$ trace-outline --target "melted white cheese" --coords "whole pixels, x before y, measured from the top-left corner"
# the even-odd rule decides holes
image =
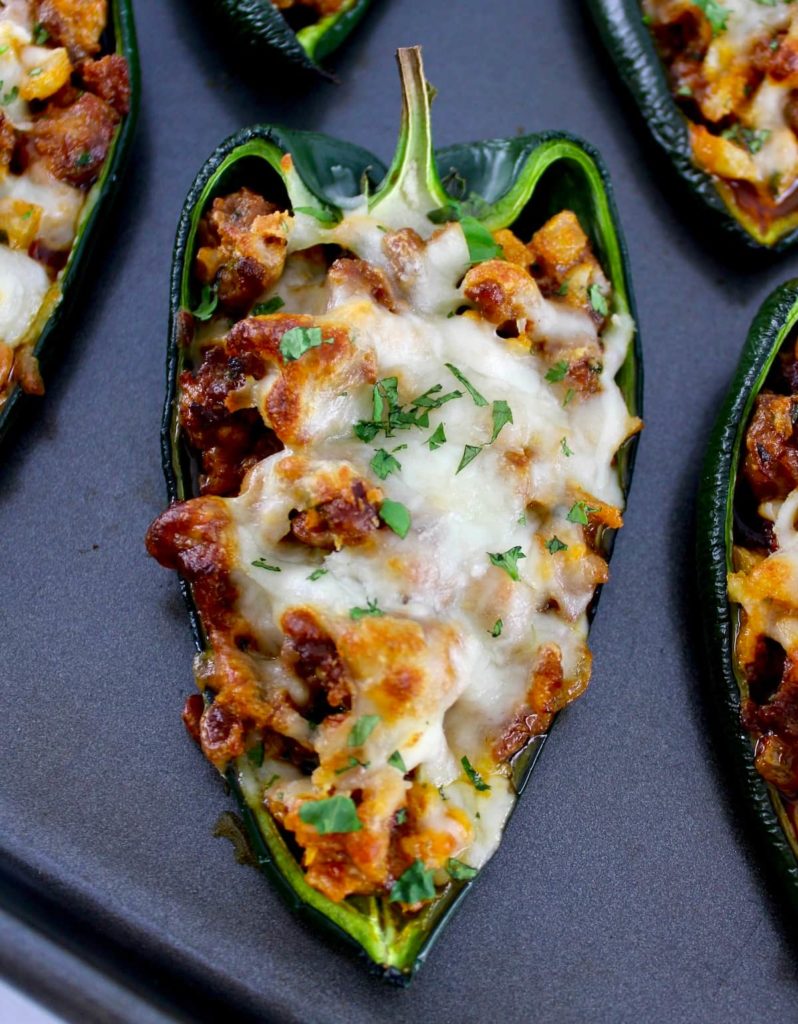
[[[0,341],[13,348],[24,340],[48,291],[50,284],[46,271],[39,263],[22,253],[14,251],[5,246],[0,246]]]
[[[477,867],[493,853],[515,797],[505,769],[491,761],[490,747],[526,700],[531,670],[544,643],[560,646],[566,679],[577,674],[586,653],[586,609],[595,585],[563,582],[563,573],[579,571],[583,530],[565,518],[577,495],[585,494],[621,508],[624,500],[613,459],[634,425],[614,378],[628,351],[635,328],[628,315],[614,314],[603,334],[604,360],[599,393],[563,404],[561,392],[545,379],[546,365],[521,344],[500,338],[492,325],[474,316],[451,315],[466,303],[460,283],[468,267],[468,250],[460,225],[452,224],[435,235],[421,255],[421,272],[401,298],[395,314],[365,296],[337,300],[304,262],[300,251],[321,241],[338,243],[392,275],[383,251],[384,218],[370,218],[363,203],[333,229],[323,229],[314,218],[297,214],[290,238],[288,267],[277,288],[289,311],[318,311],[328,296],[321,322],[346,325],[357,350],[375,358],[379,378],[396,377],[402,403],[438,384],[464,394],[430,413],[430,428],[402,430],[367,444],[354,437],[353,424],[371,418],[372,387],[360,384],[340,394],[319,393],[310,414],[311,440],[301,451],[286,449],[262,461],[251,472],[240,496],[227,500],[235,524],[238,553],[239,610],[252,626],[262,650],[280,651],[280,615],[294,607],[316,609],[331,634],[353,628],[350,611],[374,601],[385,615],[418,623],[428,632],[431,665],[440,664],[439,683],[424,691],[409,713],[381,721],[362,748],[369,768],[358,767],[334,779],[335,792],[348,793],[367,784],[386,786],[399,775],[384,764],[396,749],[419,780],[439,788],[441,798],[431,808],[436,828],[458,834],[458,854]],[[383,528],[377,543],[349,547],[330,553],[281,542],[298,495],[281,474],[282,464],[300,454],[313,461],[311,470],[344,464],[410,510],[413,525],[404,539]],[[596,334],[591,319],[559,302],[542,300],[537,332],[566,337]],[[356,690],[346,727],[319,727],[312,739],[322,758],[344,747],[352,721],[376,711],[364,680]],[[274,762],[259,777],[280,773],[280,800],[307,797],[308,780]],[[518,583],[491,565],[488,554],[516,547],[523,549]],[[394,450],[402,470],[379,482],[368,465],[376,449]],[[462,773],[461,757],[488,768],[490,790],[479,793]],[[506,400],[514,418],[491,444],[491,402]],[[454,364],[488,402],[479,407],[444,364]],[[555,533],[577,556],[551,555],[544,545]],[[439,424],[445,424],[446,444],[432,452],[426,442]],[[484,446],[476,459],[457,473],[466,444]],[[467,835],[448,810],[461,807],[472,824]],[[514,467],[506,457],[528,452],[528,466]],[[258,558],[281,570],[275,573],[252,565]],[[400,803],[408,781],[390,791]],[[264,668],[264,686],[277,685],[273,676]],[[501,635],[491,636],[491,626],[501,617]],[[273,385],[272,377],[256,385],[265,393]],[[327,573],[314,581],[308,577],[319,566]],[[525,511],[530,500],[546,514]],[[418,224],[428,237],[433,229],[427,221]],[[448,640],[434,632],[446,627]],[[554,598],[561,612],[548,608]]]

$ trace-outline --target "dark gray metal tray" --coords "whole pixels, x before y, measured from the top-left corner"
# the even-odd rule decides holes
[[[752,1010],[792,1020],[798,995],[793,943],[753,851],[716,755],[703,696],[691,587],[694,490],[705,436],[756,307],[774,284],[798,272],[798,257],[751,260],[707,234],[657,156],[645,148],[645,133],[612,74],[579,0],[427,0],[384,0],[331,64],[343,83],[292,82],[265,66],[258,81],[242,80],[189,0],[138,0],[137,11],[144,75],[143,115],[128,178],[67,351],[0,467],[0,651],[4,677],[0,761],[0,898],[14,916],[0,920],[0,969],[82,1021],[241,1020],[396,1022],[556,1021],[749,1020]],[[214,823],[230,804],[213,772],[186,738],[178,715],[191,681],[192,641],[175,579],[145,557],[142,535],[166,501],[158,452],[171,246],[182,200],[197,169],[223,135],[258,119],[322,130],[391,156],[397,128],[399,95],[392,51],[418,41],[424,45],[428,74],[439,90],[434,113],[438,145],[553,127],[583,135],[600,148],[610,168],[631,253],[646,358],[646,422],[628,514],[592,635],[595,661],[592,689],[559,722],[498,853],[408,991],[391,989],[292,915],[260,874],[236,864],[229,844],[212,838]]]

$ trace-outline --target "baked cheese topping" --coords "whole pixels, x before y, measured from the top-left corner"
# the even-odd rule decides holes
[[[223,315],[208,319],[193,341],[193,366],[181,381],[183,424],[194,445],[213,457],[204,459],[206,495],[170,510],[150,529],[150,551],[191,578],[213,649],[199,658],[197,681],[217,695],[197,726],[205,751],[220,767],[246,747],[237,764],[249,797],[264,804],[303,849],[307,880],[335,900],[352,893],[387,893],[417,860],[436,883],[480,867],[494,851],[514,799],[508,761],[588,684],[587,608],[608,571],[596,535],[621,525],[622,493],[614,460],[622,443],[638,429],[614,380],[634,338],[632,318],[612,311],[612,292],[573,213],[562,212],[541,229],[528,248],[507,230],[488,238],[494,257],[474,264],[470,238],[457,221],[438,228],[410,211],[370,214],[365,199],[354,202],[338,225],[326,226],[310,213],[259,212],[243,193],[216,201],[197,262],[202,275],[214,274]],[[230,304],[241,304],[240,292],[217,266],[235,267],[225,230],[241,229],[244,207],[283,252],[280,267],[246,310],[269,310],[231,325]],[[226,435],[208,435],[207,395],[228,387],[223,408],[258,418],[278,436],[282,449],[251,460],[239,486],[218,465]],[[201,544],[203,565],[224,563],[223,583],[198,577],[187,553]],[[237,237],[238,252],[251,252],[251,241]],[[230,651],[230,633],[247,639]],[[232,604],[219,611],[222,589]]]
[[[44,324],[40,322],[58,296],[57,283],[75,239],[89,189],[99,176],[119,119],[128,110],[129,88],[125,59],[116,55],[92,59],[100,49],[100,36],[107,20],[106,0],[11,0],[0,4],[0,406],[15,383],[30,391],[41,391],[41,379],[29,352]]]
[[[750,183],[769,205],[781,203],[792,191],[798,178],[798,106],[794,92],[798,84],[798,5],[792,0],[771,4],[753,0],[643,0],[642,7],[669,71],[673,94],[690,120],[693,154],[699,166],[724,180]]]

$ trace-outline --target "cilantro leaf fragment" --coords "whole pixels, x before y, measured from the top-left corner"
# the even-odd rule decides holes
[[[467,881],[473,879],[478,874],[478,870],[455,858],[449,858],[446,865],[447,872],[452,879],[460,881]]]
[[[479,455],[482,450],[482,446],[469,445],[465,445],[463,455],[456,471],[456,475],[460,473],[467,466]]]
[[[497,244],[488,228],[473,216],[462,216],[459,221],[469,250],[469,260],[472,265],[493,259],[501,259],[505,256],[501,246]]]
[[[347,747],[359,747],[363,745],[374,730],[381,720],[380,715],[367,715],[359,717],[350,731],[347,741]]]
[[[716,0],[693,0],[693,3],[704,12],[709,22],[712,29],[713,35],[717,35],[726,30],[729,11]]]
[[[40,23],[34,24],[33,33],[33,41],[36,45],[41,46],[45,44],[50,37],[50,32]]]
[[[503,400],[497,400],[492,403],[492,408],[493,430],[490,443],[494,442],[505,425],[514,422],[512,412],[507,402]]]
[[[356,812],[356,807],[351,797],[343,795],[337,795],[329,798],[313,801],[308,801],[302,804],[299,810],[299,818],[306,824],[313,826],[320,835],[349,833],[361,830],[362,826]]]
[[[474,387],[457,367],[450,363],[444,363],[445,366],[466,389],[469,393],[476,406],[480,407],[484,407],[488,405],[487,400]]]
[[[466,774],[469,780],[477,791],[487,791],[491,789],[491,786],[485,782],[482,776],[472,765],[467,756],[464,755],[461,759],[461,763]]]
[[[390,766],[395,768],[404,774],[407,772],[407,768],[400,752],[397,750],[391,754],[387,760],[387,762]]]
[[[569,368],[569,364],[566,360],[561,360],[551,366],[545,375],[545,379],[550,382],[558,382],[563,380],[568,372]]]
[[[597,284],[591,284],[588,289],[588,298],[593,309],[601,316],[607,316],[609,311],[606,299],[604,295]]]
[[[432,872],[426,869],[421,859],[416,859],[413,863],[399,878],[394,884],[389,894],[389,902],[401,902],[411,904],[434,898],[436,894]]]
[[[210,320],[218,305],[218,295],[216,289],[207,284],[202,289],[200,303],[198,307],[192,311],[192,315],[197,319],[203,322]]]
[[[566,515],[566,519],[571,522],[582,525],[588,525],[589,521],[589,513],[598,511],[597,507],[588,505],[585,501],[576,501]]]
[[[563,437],[560,444],[562,453],[567,457],[573,456],[574,452],[569,446],[565,437]]]
[[[411,524],[411,514],[407,507],[402,503],[387,499],[383,500],[378,513],[381,520],[395,533],[401,538],[404,539],[409,531]]]
[[[252,562],[252,566],[273,572],[281,572],[281,568],[277,566],[272,565],[266,562],[264,558],[259,558]]]
[[[311,349],[319,347],[323,344],[334,344],[334,338],[323,338],[321,328],[315,327],[308,328],[302,327],[294,327],[286,331],[282,336],[279,347],[284,360],[288,362],[297,360],[306,352]]]
[[[378,607],[377,601],[367,600],[367,608],[357,607],[350,609],[350,619],[357,621],[365,617],[380,617],[384,616],[384,612]]]
[[[385,480],[388,476],[401,470],[401,464],[392,454],[381,448],[376,450],[375,455],[371,458],[370,466],[373,471],[381,480]]]
[[[446,438],[444,424],[440,423],[436,428],[432,435],[427,439],[426,443],[431,451],[434,451],[446,443]]]
[[[280,310],[285,304],[284,300],[277,294],[265,302],[256,304],[253,308],[251,314],[253,316],[261,316],[270,315]]]
[[[407,816],[407,812],[406,808],[402,807],[396,813],[395,819],[397,825],[401,825],[405,823]]]
[[[550,554],[554,554],[558,552],[568,550],[568,545],[564,543],[555,535],[547,542],[546,546]]]
[[[500,618],[498,618],[489,632],[492,637],[497,637],[501,635],[503,628],[503,620]]]
[[[257,767],[261,767],[263,765],[264,757],[264,745],[262,741],[247,750],[247,758],[251,763]]]
[[[526,557],[520,546],[516,546],[502,553],[488,553],[489,559],[493,565],[504,570],[514,581],[519,581],[520,577],[518,571],[517,564],[519,560]]]
[[[326,568],[320,567],[313,571],[307,578],[310,581],[316,581],[329,572]]]

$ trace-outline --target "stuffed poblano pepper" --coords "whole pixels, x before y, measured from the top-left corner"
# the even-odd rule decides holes
[[[218,15],[225,20],[239,40],[256,56],[277,55],[292,64],[316,71],[321,71],[320,63],[343,43],[367,12],[373,0],[211,0]]]
[[[750,811],[791,903],[798,908],[798,614],[798,288],[796,279],[775,290],[762,306],[753,323],[737,371],[713,431],[703,473],[699,506],[698,566],[710,680],[719,703],[722,727]]]
[[[798,239],[798,7],[792,0],[587,0],[602,37],[659,145],[668,153],[678,173],[736,235],[751,245],[783,249]]]
[[[0,8],[0,441],[8,430],[13,412],[23,394],[41,395],[44,389],[40,365],[65,341],[60,326],[75,297],[99,223],[113,195],[130,144],[138,104],[139,74],[133,18],[128,0],[88,0],[77,5],[73,0],[10,0]]]
[[[197,641],[196,693],[184,707],[185,724],[240,800],[258,858],[296,905],[345,936],[392,978],[409,978],[451,912],[493,853],[557,712],[583,692],[591,675],[588,626],[626,500],[638,428],[641,382],[631,286],[607,177],[592,149],[556,132],[433,150],[428,95],[419,49],[398,51],[405,107],[397,152],[387,172],[375,155],[326,137],[270,127],[251,127],[223,143],[200,173],[184,207],[175,254],[163,451],[171,505],[149,529],[148,551],[183,577]]]

